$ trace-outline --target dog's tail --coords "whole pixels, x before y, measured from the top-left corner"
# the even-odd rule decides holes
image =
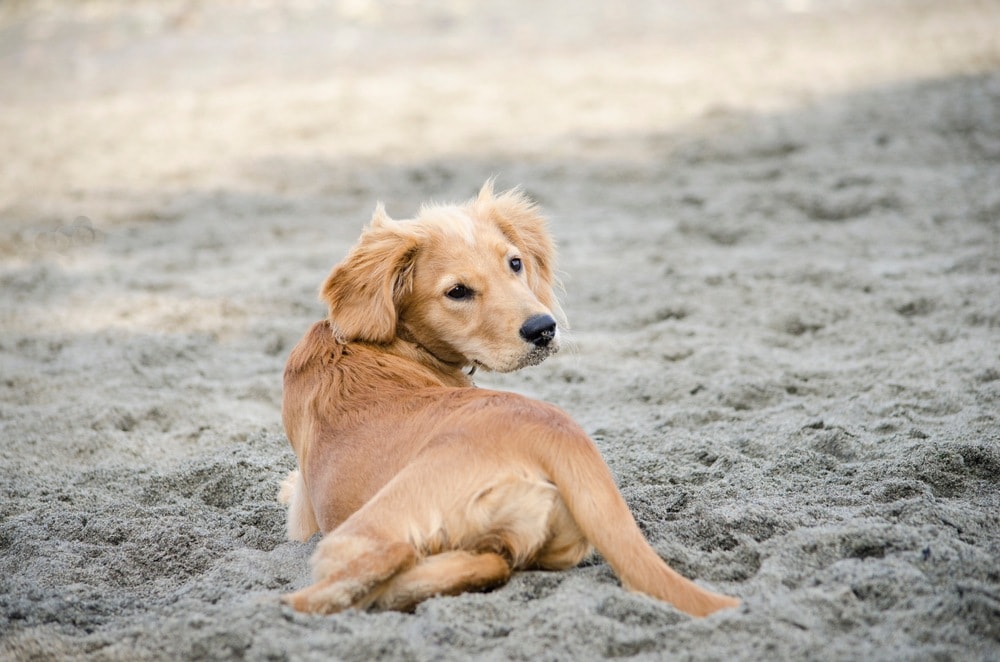
[[[319,531],[319,527],[316,521],[300,471],[296,469],[290,472],[282,483],[278,495],[279,503],[288,507],[288,515],[286,531],[289,540],[303,542],[307,541],[312,535]]]
[[[572,425],[575,430],[567,430],[565,425],[557,426],[555,435],[551,427],[535,447],[543,468],[555,484],[564,502],[582,532],[607,561],[627,589],[644,593],[672,604],[678,609],[695,616],[706,616],[721,609],[737,607],[741,603],[738,599],[706,590],[673,570],[661,559],[644,538],[596,447],[586,434],[567,418],[566,425]]]

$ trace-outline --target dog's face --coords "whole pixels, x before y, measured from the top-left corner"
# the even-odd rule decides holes
[[[543,220],[529,201],[516,191],[495,196],[487,183],[476,200],[464,206],[425,207],[414,221],[392,221],[379,206],[369,227],[346,259],[334,268],[320,292],[329,306],[331,320],[340,340],[389,343],[397,338],[415,343],[441,361],[455,366],[474,365],[502,373],[538,363],[559,349],[558,306],[553,293],[554,249]]]

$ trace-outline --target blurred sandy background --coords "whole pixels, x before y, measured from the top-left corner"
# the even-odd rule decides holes
[[[998,659],[1000,647],[1000,3],[963,1],[785,2],[272,2],[0,2],[0,656],[16,659],[605,659]],[[525,573],[492,594],[430,600],[413,615],[352,613],[320,618],[292,614],[276,596],[307,581],[310,545],[283,542],[284,515],[273,499],[279,479],[295,462],[280,427],[281,370],[288,352],[311,321],[323,316],[315,288],[355,239],[379,199],[400,219],[426,200],[465,200],[492,174],[501,188],[521,184],[545,208],[559,243],[572,348],[519,376],[480,376],[480,384],[524,391],[566,408],[597,440],[648,538],[667,561],[696,580],[743,597],[742,610],[699,621],[621,589],[601,559],[568,573]]]

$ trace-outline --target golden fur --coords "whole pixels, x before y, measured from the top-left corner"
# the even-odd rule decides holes
[[[414,221],[392,221],[380,205],[358,243],[322,284],[321,295],[329,307],[329,319],[314,324],[290,355],[284,377],[283,421],[300,466],[283,484],[279,498],[289,507],[288,537],[303,542],[319,530],[324,534],[311,560],[316,583],[284,598],[296,610],[330,613],[354,606],[408,610],[430,596],[491,588],[505,582],[513,570],[525,568],[564,569],[575,566],[596,546],[627,588],[664,600],[692,615],[701,616],[739,604],[738,600],[705,590],[671,570],[645,541],[592,440],[563,412],[554,406],[510,393],[475,388],[467,374],[471,367],[506,372],[537,363],[559,349],[558,307],[553,292],[554,246],[534,205],[516,190],[495,195],[489,182],[476,199],[463,206],[425,207]]]

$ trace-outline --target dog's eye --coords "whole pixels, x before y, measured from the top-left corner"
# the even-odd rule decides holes
[[[460,284],[456,285],[446,292],[446,296],[454,300],[459,301],[468,299],[472,297],[474,293],[472,289],[464,285]]]
[[[510,259],[509,263],[510,267],[515,274],[521,271],[523,267],[522,260],[516,257]]]

